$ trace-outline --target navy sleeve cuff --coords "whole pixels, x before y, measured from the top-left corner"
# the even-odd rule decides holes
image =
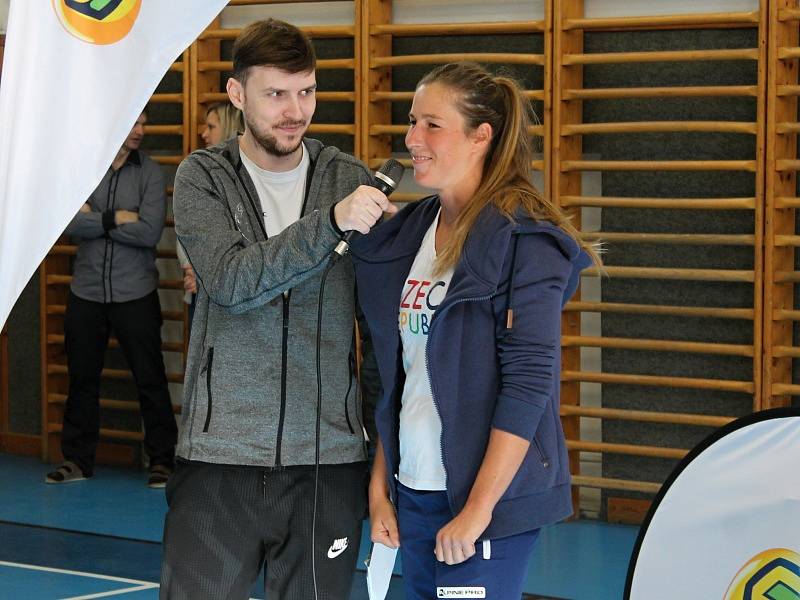
[[[109,210],[102,213],[102,221],[103,229],[106,231],[116,228],[115,215],[115,211]]]
[[[332,204],[330,208],[329,213],[330,222],[332,227],[338,236],[343,236],[344,232],[339,228],[336,222],[334,212],[336,204]]]

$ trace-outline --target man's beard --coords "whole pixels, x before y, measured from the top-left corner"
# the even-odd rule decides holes
[[[302,135],[298,136],[297,142],[291,147],[283,146],[279,146],[276,137],[259,131],[254,122],[245,116],[245,121],[248,129],[257,143],[261,146],[264,151],[273,156],[280,157],[291,155],[299,148],[302,141]],[[277,127],[286,126],[297,125],[301,126],[305,125],[305,121],[288,121],[279,123]]]

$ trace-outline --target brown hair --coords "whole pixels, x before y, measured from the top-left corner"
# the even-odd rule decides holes
[[[560,227],[571,236],[590,254],[597,265],[601,264],[597,248],[581,241],[579,232],[556,204],[542,196],[533,184],[531,173],[533,150],[529,128],[533,111],[519,84],[508,76],[494,76],[479,64],[468,62],[456,62],[437,67],[422,78],[416,87],[436,82],[454,92],[455,106],[466,122],[465,126],[467,134],[485,122],[492,127],[492,139],[484,161],[482,179],[472,199],[457,217],[452,235],[445,246],[438,254],[436,270],[440,272],[456,264],[460,256],[466,239],[479,214],[487,204],[492,204],[511,221],[520,206],[534,219],[548,221]]]
[[[315,69],[316,57],[314,49],[308,36],[295,26],[280,20],[272,18],[252,23],[243,29],[235,40],[233,48],[233,77],[244,86],[251,66],[269,66],[278,68],[291,74],[309,72]]]

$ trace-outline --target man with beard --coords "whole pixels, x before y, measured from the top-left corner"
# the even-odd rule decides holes
[[[65,343],[69,376],[69,393],[65,404],[61,444],[64,463],[45,477],[48,484],[60,484],[92,478],[100,429],[99,408],[100,381],[109,335],[113,331],[132,371],[137,389],[145,431],[144,446],[150,460],[149,487],[163,488],[172,471],[177,432],[161,350],[161,310],[157,291],[159,275],[155,265],[156,249],[165,221],[165,186],[159,165],[138,150],[144,135],[146,115],[141,113],[100,183],[65,230],[78,244],[64,323]]]
[[[348,598],[358,550],[365,505],[366,459],[361,393],[355,376],[354,279],[350,259],[340,260],[326,278],[321,336],[317,341],[317,314],[322,272],[343,231],[367,232],[385,211],[395,210],[382,193],[369,185],[372,174],[354,158],[304,135],[316,107],[315,53],[308,38],[294,26],[272,19],[245,27],[233,47],[233,76],[226,85],[231,102],[244,113],[245,133],[225,144],[193,152],[179,167],[175,181],[174,204],[176,232],[194,268],[198,290],[184,386],[184,400],[176,470],[167,488],[168,513],[165,524],[161,598],[247,598],[263,563],[268,598]],[[316,344],[321,353],[321,426],[317,433]],[[318,477],[316,467],[316,443],[320,444]]]

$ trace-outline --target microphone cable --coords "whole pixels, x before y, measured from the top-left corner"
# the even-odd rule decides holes
[[[314,587],[314,600],[319,600],[318,593],[316,569],[316,530],[319,484],[320,450],[321,426],[322,381],[321,376],[321,332],[325,283],[328,275],[337,262],[335,259],[329,259],[321,279],[318,304],[316,343],[316,364],[317,386],[315,443],[315,461],[312,529],[312,572]]]
[[[350,242],[357,232],[351,230],[346,232],[342,239],[332,252],[328,259],[328,263],[324,270],[321,278],[318,305],[316,340],[316,366],[317,388],[315,446],[314,492],[313,499],[312,532],[312,572],[314,588],[314,599],[319,600],[316,569],[316,527],[318,507],[320,454],[322,390],[321,363],[321,334],[324,292],[327,276],[340,259],[348,252]],[[388,159],[375,174],[373,186],[388,196],[396,189],[404,171],[404,167],[397,160]]]

